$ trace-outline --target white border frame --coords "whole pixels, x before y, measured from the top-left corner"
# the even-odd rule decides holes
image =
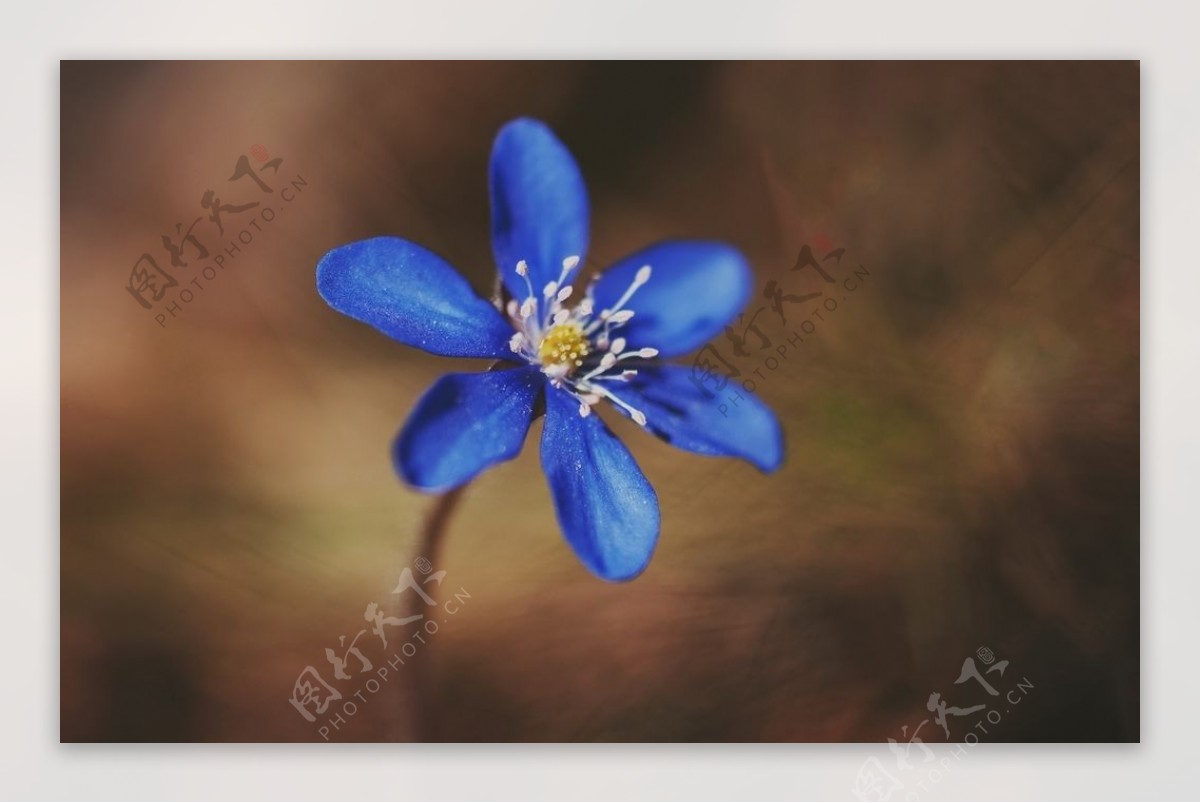
[[[7,285],[0,322],[6,348],[0,402],[5,431],[0,473],[7,551],[0,563],[0,600],[7,650],[0,667],[5,716],[0,746],[0,795],[28,798],[258,798],[727,799],[847,798],[859,766],[879,745],[471,746],[385,745],[205,746],[62,746],[58,745],[58,59],[80,58],[613,58],[1141,58],[1143,74],[1143,338],[1142,745],[1098,746],[982,745],[935,789],[934,799],[1121,798],[1196,798],[1200,785],[1191,776],[1193,727],[1200,709],[1195,621],[1198,608],[1200,438],[1196,343],[1200,341],[1200,280],[1192,244],[1200,179],[1200,47],[1192,40],[1200,26],[1194,3],[1017,2],[972,7],[960,2],[851,3],[579,2],[401,2],[332,6],[314,1],[242,3],[220,0],[174,5],[122,1],[97,4],[55,2],[6,5],[1,77],[8,114],[0,133],[11,178],[0,204],[5,232]]]

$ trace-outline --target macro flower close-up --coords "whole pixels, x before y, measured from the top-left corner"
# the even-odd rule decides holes
[[[842,787],[867,800],[918,795],[924,744],[1135,742],[1140,739],[1142,442],[1141,112],[1146,74],[1136,61],[469,60],[60,61],[61,327],[59,573],[60,743],[877,743],[876,762],[848,768]],[[876,785],[903,745],[914,746],[903,791]],[[641,794],[640,776],[621,767],[571,778],[615,778]],[[737,794],[758,770],[700,796]],[[467,772],[418,772],[437,797],[444,778]]]
[[[669,444],[696,454],[742,458],[766,473],[776,470],[783,460],[783,436],[774,412],[742,388],[735,413],[721,412],[718,395],[687,365],[666,363],[701,349],[741,313],[752,293],[753,275],[741,252],[728,244],[699,240],[665,240],[618,260],[584,281],[589,233],[589,202],[583,176],[571,153],[542,122],[524,118],[505,124],[494,141],[489,171],[493,253],[499,282],[493,299],[483,299],[452,266],[427,247],[396,237],[377,237],[334,248],[317,265],[317,291],[331,307],[409,346],[442,356],[494,360],[489,371],[443,375],[420,399],[392,446],[395,469],[408,485],[427,493],[444,493],[463,486],[487,468],[518,456],[533,420],[544,415],[539,453],[563,535],[583,564],[596,575],[611,582],[632,579],[645,569],[660,535],[658,496],[630,453],[596,413],[609,406]]]

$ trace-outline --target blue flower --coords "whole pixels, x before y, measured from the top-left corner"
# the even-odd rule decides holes
[[[744,307],[752,289],[752,274],[741,253],[716,242],[673,241],[657,244],[618,261],[580,291],[572,284],[588,245],[589,213],[586,186],[571,153],[542,122],[520,118],[504,126],[495,141],[489,165],[493,252],[503,288],[494,303],[481,299],[447,261],[419,245],[394,237],[374,238],[335,248],[317,266],[317,290],[331,307],[407,345],[440,355],[501,360],[490,372],[446,374],[420,400],[392,447],[395,466],[404,481],[425,492],[443,492],[462,485],[490,466],[517,456],[533,419],[544,410],[541,458],[564,536],[587,568],[604,580],[629,580],[645,569],[657,541],[661,521],[656,494],[627,449],[592,411],[603,400],[666,442],[698,454],[740,457],[769,473],[781,465],[783,440],[775,414],[745,390],[736,407],[723,416],[714,394],[693,380],[687,368],[657,361],[693,352],[719,333]]]

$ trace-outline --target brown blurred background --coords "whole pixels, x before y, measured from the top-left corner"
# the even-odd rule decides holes
[[[493,135],[508,118],[542,117],[577,155],[593,202],[591,269],[654,240],[682,235],[728,240],[749,254],[761,289],[773,278],[795,292],[804,276],[788,271],[805,243],[846,247],[839,280],[861,263],[871,275],[759,388],[784,423],[789,459],[769,478],[742,464],[676,452],[621,420],[613,422],[660,495],[664,531],[647,573],[619,586],[592,579],[561,540],[538,460],[536,424],[522,456],[473,483],[449,526],[442,598],[464,588],[472,596],[425,647],[428,732],[413,731],[411,690],[371,695],[331,738],[517,741],[903,741],[923,719],[931,691],[960,707],[986,701],[975,685],[955,685],[964,658],[987,646],[1010,667],[986,677],[1005,690],[1023,676],[1035,687],[983,741],[1127,741],[1139,739],[1139,68],[1137,63],[62,63],[61,553],[61,738],[65,741],[321,741],[289,702],[297,675],[309,664],[333,682],[323,651],[361,630],[368,602],[386,605],[432,501],[404,487],[392,472],[387,447],[420,393],[440,374],[470,366],[410,350],[328,309],[314,291],[314,264],[329,247],[373,235],[398,234],[445,254],[485,294],[492,284],[485,168]],[[209,188],[227,204],[257,200],[279,211],[210,282],[198,266],[172,267],[160,239],[199,216]],[[123,287],[143,251],[181,283],[146,311]],[[212,252],[227,245],[257,212],[226,215],[224,237],[205,219],[194,230]],[[243,153],[274,193],[229,178]],[[185,286],[195,294],[163,328],[154,317]],[[389,655],[369,633],[358,644],[378,667]],[[763,330],[781,343],[788,332],[768,310]],[[286,204],[277,195],[299,176],[305,181]],[[348,700],[360,682],[337,683]],[[932,721],[921,737],[942,739]]]

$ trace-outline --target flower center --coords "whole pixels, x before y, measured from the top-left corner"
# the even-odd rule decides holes
[[[552,326],[544,336],[538,350],[538,359],[545,366],[553,366],[563,370],[563,375],[570,375],[575,369],[583,366],[584,360],[591,351],[588,339],[581,324],[576,322],[564,322]]]
[[[580,400],[579,415],[586,417],[601,399],[606,399],[626,412],[637,424],[646,425],[646,416],[617,395],[608,384],[628,382],[639,373],[628,361],[653,359],[659,350],[647,347],[626,350],[626,339],[614,333],[629,322],[636,313],[626,306],[638,289],[650,279],[651,269],[648,264],[637,271],[629,287],[614,304],[596,313],[591,285],[586,289],[584,298],[571,308],[564,306],[574,291],[568,279],[580,259],[573,256],[564,260],[559,278],[545,285],[540,294],[535,292],[529,277],[528,265],[523,261],[517,263],[514,272],[524,280],[527,294],[523,300],[510,299],[505,310],[517,331],[510,340],[510,350],[532,364],[537,364],[553,384]]]

